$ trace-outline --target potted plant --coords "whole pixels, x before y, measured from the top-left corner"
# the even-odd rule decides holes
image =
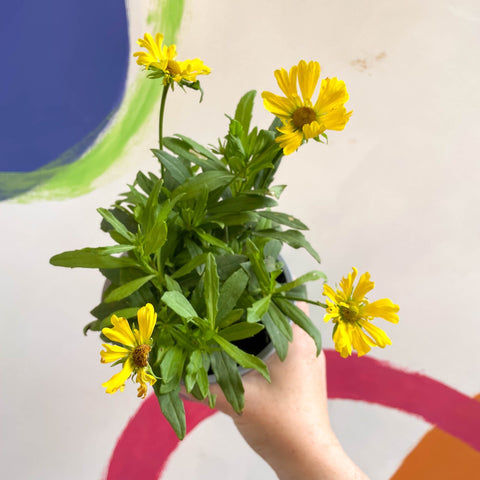
[[[163,85],[159,122],[159,147],[151,150],[161,165],[158,173],[138,172],[133,183],[109,209],[97,209],[103,218],[101,228],[113,239],[114,245],[70,251],[56,255],[50,260],[53,265],[99,269],[108,282],[101,301],[91,312],[95,318],[83,331],[98,331],[104,341],[101,362],[120,364],[122,369],[103,385],[110,394],[122,389],[130,376],[138,383],[138,397],[145,397],[149,383],[153,387],[162,411],[180,438],[186,434],[185,415],[179,392],[182,386],[197,399],[208,399],[212,408],[216,400],[209,390],[209,381],[216,380],[237,413],[243,409],[244,401],[240,367],[257,370],[269,381],[268,367],[259,355],[269,342],[282,360],[286,357],[292,335],[291,322],[296,323],[312,337],[319,353],[321,348],[321,333],[294,301],[303,300],[327,309],[327,317],[335,323],[334,338],[343,357],[352,352],[352,347],[365,354],[373,345],[385,346],[390,341],[372,327],[369,320],[378,315],[394,321],[398,307],[389,301],[366,313],[369,303],[363,296],[373,285],[364,273],[354,293],[353,284],[356,271],[341,283],[342,290],[335,291],[326,285],[327,304],[306,298],[305,282],[326,278],[320,271],[311,271],[294,280],[289,277],[281,256],[282,245],[305,249],[319,262],[319,257],[302,232],[308,228],[293,216],[273,210],[285,185],[271,185],[283,156],[291,154],[308,139],[325,142],[327,129],[342,130],[350,117],[344,105],[348,98],[345,84],[335,78],[323,80],[316,102],[311,101],[320,77],[319,63],[302,61],[288,71],[276,70],[275,75],[284,97],[267,92],[262,94],[265,107],[277,117],[267,130],[251,126],[255,91],[248,92],[240,100],[233,116],[229,117],[228,131],[215,147],[206,147],[180,134],[163,138],[163,123],[167,94],[175,88],[202,90],[197,76],[209,74],[210,70],[200,59],[180,61],[176,59],[175,45],[163,46],[163,35],[147,35],[137,43],[146,50],[134,54],[152,79]],[[358,324],[363,318],[368,327]]]

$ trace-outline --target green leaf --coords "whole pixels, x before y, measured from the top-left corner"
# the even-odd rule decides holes
[[[272,229],[265,229],[267,230],[254,231],[253,234],[259,236],[277,239],[281,241],[286,243],[292,247],[296,249],[301,248],[305,248],[319,264],[320,262],[320,258],[318,254],[309,243],[301,232],[294,230],[279,231]]]
[[[256,370],[270,382],[270,378],[267,367],[264,362],[257,357],[253,355],[249,354],[245,352],[226,340],[218,334],[214,334],[213,338],[224,351],[240,365],[246,368],[251,368]]]
[[[243,139],[247,132],[245,132],[241,123],[235,119],[232,118],[227,115],[226,115],[229,120],[230,120],[229,129],[229,135],[226,136],[227,140],[229,140],[233,137],[237,137],[236,140],[241,139]],[[243,145],[242,148],[243,150]]]
[[[261,321],[266,312],[267,312],[270,305],[271,298],[270,294],[254,302],[252,306],[247,309],[247,322],[251,323],[255,323]]]
[[[235,178],[232,174],[222,171],[218,171],[207,171],[190,178],[185,182],[174,190],[173,195],[175,197],[179,195],[184,194],[183,200],[194,198],[201,194],[202,190],[205,188],[210,192],[219,188],[226,187]]]
[[[239,322],[224,329],[218,332],[222,337],[230,342],[236,341],[252,337],[264,329],[263,324],[257,323]]]
[[[218,302],[218,308],[217,323],[221,323],[236,305],[244,291],[248,282],[248,276],[242,268],[240,268],[227,278],[221,287]]]
[[[197,267],[205,263],[207,258],[207,253],[203,253],[196,256],[172,274],[171,277],[172,279],[180,278],[185,275],[186,275],[192,271]]]
[[[226,199],[218,203],[208,211],[209,215],[229,214],[260,209],[276,206],[277,202],[273,199],[262,195],[252,194],[240,194],[234,197]]]
[[[211,245],[215,246],[221,249],[233,254],[233,251],[231,247],[226,243],[214,236],[210,234],[199,228],[196,228],[195,231],[198,236],[204,241],[208,244]]]
[[[270,257],[276,260],[279,260],[280,254],[282,247],[282,242],[279,241],[274,239],[267,242],[264,247],[264,255],[266,258]]]
[[[165,383],[169,383],[174,380],[180,381],[183,372],[183,368],[186,356],[186,352],[182,348],[178,346],[174,346],[169,348],[163,357],[160,367],[161,369],[162,381]]]
[[[274,297],[275,304],[279,307],[281,311],[295,323],[308,333],[313,339],[317,348],[317,355],[319,355],[321,350],[322,344],[321,339],[321,335],[319,331],[308,316],[294,304],[287,300],[276,297]]]
[[[247,253],[253,270],[256,276],[263,291],[269,291],[270,287],[270,277],[265,265],[265,263],[261,252],[255,244],[249,239],[248,239],[246,243]]]
[[[244,409],[244,390],[240,374],[238,370],[236,361],[224,352],[217,351],[211,353],[211,365],[217,381],[221,388],[226,398],[232,406],[235,411],[239,413]]]
[[[289,341],[293,341],[293,333],[291,325],[291,321],[288,319],[274,302],[271,302],[270,307],[268,313],[270,317],[278,329],[285,338]]]
[[[196,226],[200,225],[205,218],[206,213],[207,209],[208,197],[208,191],[205,189],[203,189],[200,195],[196,199],[194,203],[192,222],[193,225]]]
[[[238,255],[234,254],[232,255],[216,255],[216,260],[219,276],[221,280],[225,280],[232,274],[241,267],[241,264],[247,261],[247,257],[243,255]]]
[[[275,293],[279,293],[288,291],[310,281],[315,281],[321,279],[326,280],[326,276],[323,272],[317,271],[312,271],[303,275],[288,283],[283,284],[275,289]]]
[[[182,291],[182,289],[179,283],[175,281],[172,277],[166,274],[164,275],[165,279],[165,283],[168,291],[177,291],[181,293]]]
[[[189,145],[191,149],[209,159],[212,161],[220,162],[219,161],[216,156],[207,149],[193,140],[187,137],[180,134],[175,134],[175,136],[179,138]]]
[[[159,250],[165,243],[167,239],[168,230],[166,222],[163,220],[157,221],[151,229],[147,231],[144,240],[144,251],[145,255],[149,255]]]
[[[227,142],[226,148],[225,155],[227,162],[233,170],[238,171],[245,165],[246,153],[241,139],[245,136],[243,130],[243,128],[240,123],[232,119],[230,125],[229,129],[230,133],[226,136]],[[233,163],[236,159],[237,163]]]
[[[218,309],[219,285],[219,279],[215,259],[212,254],[208,254],[204,276],[204,296],[207,313],[207,317],[211,325],[215,325],[215,321]]]
[[[212,395],[209,391],[208,393],[208,396],[209,408],[214,409],[216,405],[216,401],[217,395],[213,394]]]
[[[280,330],[268,311],[264,316],[262,321],[272,342],[274,346],[278,356],[282,361],[286,358],[288,351],[288,347],[289,341],[282,331]]]
[[[115,247],[109,247],[87,248],[65,252],[55,255],[50,259],[50,263],[55,266],[60,266],[74,268],[82,267],[83,268],[102,268],[106,269],[132,267],[137,265],[137,261],[129,257],[114,257],[109,255],[109,252],[115,251],[116,252],[133,250],[135,247],[131,245],[119,245]]]
[[[127,297],[139,289],[144,285],[151,280],[157,275],[152,274],[147,276],[141,277],[128,282],[112,290],[108,294],[104,299],[104,302],[109,303],[117,301]]]
[[[150,230],[155,222],[156,215],[158,204],[158,199],[160,192],[161,188],[163,185],[163,180],[158,180],[153,186],[150,192],[144,209],[140,218],[140,222],[144,231]]]
[[[198,316],[196,312],[188,300],[180,292],[174,291],[172,292],[165,292],[161,298],[164,303],[176,313],[183,318],[188,319]]]
[[[207,158],[204,156],[195,152],[186,142],[178,138],[171,137],[167,137],[163,139],[166,147],[177,155],[190,162],[201,167],[204,171],[213,170],[220,170],[227,171],[226,167],[217,159],[212,155],[213,158]]]
[[[165,221],[173,207],[175,203],[168,200],[164,202],[160,209],[158,205],[158,199],[163,182],[162,180],[158,180],[151,191],[146,205],[141,217],[141,221],[143,236],[142,241],[145,255],[149,255],[163,246],[167,238],[167,226]]]
[[[97,210],[104,219],[113,227],[115,231],[121,235],[126,239],[132,243],[134,242],[135,236],[126,228],[124,224],[113,215],[113,213],[103,208],[98,208]]]
[[[233,310],[228,314],[224,317],[223,317],[221,321],[217,322],[218,323],[220,327],[224,328],[236,322],[241,319],[244,314],[244,309],[242,308],[238,308],[240,309],[235,309]]]
[[[204,367],[202,366],[198,371],[197,373],[196,380],[197,385],[199,388],[202,398],[205,398],[209,393],[209,385],[208,374]]]
[[[282,193],[287,186],[288,185],[277,185],[269,188],[269,189],[277,199],[279,199]]]
[[[203,366],[201,350],[194,350],[190,355],[189,360],[186,366],[185,383],[186,388],[187,392],[191,392],[194,387],[197,380],[197,373]]]
[[[183,184],[186,180],[192,176],[192,174],[189,170],[179,159],[174,157],[165,151],[164,150],[152,149],[152,151],[157,158],[170,174],[175,181],[179,185]]]
[[[235,113],[235,118],[242,126],[245,134],[248,134],[250,128],[250,124],[252,116],[252,111],[256,94],[256,90],[252,90],[243,95],[238,104]]]
[[[208,223],[214,221],[219,221],[223,224],[227,226],[235,226],[239,225],[244,226],[248,223],[254,223],[258,218],[257,212],[242,212],[235,214],[225,214],[213,215],[206,218],[204,223]]]
[[[185,384],[187,391],[192,393],[197,399],[202,400],[210,394],[209,389],[209,383],[207,371],[209,367],[210,363],[206,364],[203,360],[202,352],[200,350],[196,350],[191,353],[189,361],[186,367]]]
[[[137,174],[135,183],[148,195],[153,187],[154,182],[149,178],[141,171],[140,170]]]
[[[156,382],[154,385],[154,389],[161,409],[163,414],[174,430],[178,438],[182,440],[186,433],[186,420],[184,406],[182,401],[179,396],[180,386],[179,386],[174,390],[165,394],[160,394],[160,382]]]
[[[286,225],[287,226],[296,229],[304,230],[308,230],[308,227],[299,220],[292,216],[284,213],[278,212],[266,211],[262,211],[257,213],[263,217],[269,219],[278,224]]]

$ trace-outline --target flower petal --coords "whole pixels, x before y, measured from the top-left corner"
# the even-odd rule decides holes
[[[318,99],[315,105],[315,110],[323,113],[327,113],[332,110],[343,106],[348,100],[349,96],[344,82],[335,78],[326,78],[322,80]]]
[[[199,59],[191,60],[186,60],[182,62],[175,62],[177,53],[175,44],[169,45],[163,45],[164,35],[157,33],[154,40],[151,34],[146,33],[143,39],[138,39],[137,42],[140,47],[145,48],[148,52],[136,52],[132,55],[137,57],[137,64],[145,66],[146,70],[153,66],[164,73],[163,81],[166,86],[173,80],[179,83],[183,80],[195,82],[197,75],[210,73],[210,69]],[[180,66],[180,71],[173,71],[169,68],[169,62],[173,62]],[[162,77],[161,75],[156,75],[155,78]]]
[[[362,331],[360,327],[356,325],[352,325],[351,330],[352,343],[353,347],[357,352],[358,356],[362,356],[368,353],[371,349],[370,345],[375,345]]]
[[[278,117],[282,119],[290,119],[294,112],[298,107],[296,100],[292,97],[287,98],[276,95],[270,92],[262,92],[262,95],[264,106],[266,109]],[[301,100],[298,98],[298,103]]]
[[[133,371],[133,366],[129,358],[124,364],[122,370],[118,373],[114,375],[111,379],[101,385],[106,388],[106,393],[112,394],[119,390],[123,391],[125,383]]]
[[[318,62],[311,61],[308,64],[303,60],[298,63],[298,81],[304,102],[310,102],[312,96],[318,82],[320,74],[320,66]]]
[[[296,85],[297,81],[297,67],[295,66],[291,68],[290,73],[289,73],[283,68],[275,71],[274,74],[278,84],[280,88],[287,97],[298,96],[297,87]]]
[[[140,308],[137,313],[137,316],[139,328],[139,343],[142,344],[148,342],[153,332],[154,327],[156,323],[157,318],[157,314],[155,313],[153,305],[148,302],[144,307]]]
[[[180,79],[184,79],[190,81],[196,81],[198,75],[207,75],[211,73],[210,68],[205,65],[200,59],[196,59],[192,60],[185,60],[178,63],[181,70]]]
[[[101,363],[109,363],[114,362],[123,358],[127,356],[130,352],[130,350],[124,347],[116,345],[106,344],[101,344],[106,350],[100,352],[101,358]]]
[[[352,111],[347,113],[346,109],[342,105],[342,107],[332,110],[328,113],[321,116],[321,120],[327,129],[332,130],[339,131],[343,130],[346,124],[352,115]]]
[[[358,283],[352,294],[352,298],[354,301],[361,302],[364,298],[366,294],[374,288],[375,284],[370,279],[370,272],[366,272],[360,276]]]
[[[349,273],[347,277],[343,277],[341,281],[340,282],[340,286],[344,293],[347,299],[351,296],[354,282],[358,272],[356,268],[352,267],[353,272]]]
[[[323,286],[324,287],[323,291],[323,295],[329,298],[334,302],[337,300],[335,292],[329,285],[325,283]]]
[[[392,344],[391,340],[388,336],[383,330],[371,323],[366,320],[360,320],[359,323],[366,331],[371,337],[377,346],[383,348],[387,345],[391,345]]]
[[[156,378],[151,375],[147,372],[145,368],[137,370],[136,381],[139,385],[137,392],[138,392],[137,397],[145,398],[147,391],[147,383],[150,383],[152,385],[156,382]]]
[[[106,337],[115,342],[121,343],[121,344],[132,347],[136,345],[136,341],[130,326],[128,322],[125,318],[112,315],[111,322],[114,328],[103,328],[102,332]]]
[[[341,316],[340,315],[338,305],[330,303],[331,302],[327,301],[327,306],[326,313],[324,317],[324,321],[325,323],[331,320],[335,321],[336,318]]]
[[[309,124],[305,124],[302,129],[305,138],[308,139],[314,138],[319,136],[319,135],[325,131],[325,125],[321,124],[316,121],[313,122]]]
[[[335,348],[340,354],[344,358],[350,356],[352,352],[352,347],[351,338],[348,330],[348,325],[340,321],[336,326],[336,327],[333,333],[332,338],[335,344]]]
[[[280,144],[280,146],[283,150],[284,155],[288,155],[292,153],[298,149],[302,143],[304,138],[302,131],[293,129],[289,126],[288,126],[277,129],[283,134],[276,138],[276,142]]]
[[[377,317],[382,318],[393,323],[398,323],[400,317],[396,314],[399,310],[399,306],[394,304],[390,299],[385,298],[378,300],[367,305],[362,309],[362,315],[373,318]]]

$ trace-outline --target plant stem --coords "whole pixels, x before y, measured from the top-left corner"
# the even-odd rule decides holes
[[[163,151],[163,125],[166,99],[169,88],[169,84],[163,86],[159,116],[159,149]],[[161,163],[161,178],[164,179],[165,175],[164,165]]]
[[[161,101],[159,116],[159,146],[160,150],[163,150],[163,124],[165,108],[167,93],[168,95],[169,86],[168,84],[163,86],[162,96]]]
[[[295,301],[303,302],[307,303],[321,307],[325,309],[329,308],[328,307],[326,304],[307,299],[306,298],[289,296],[285,295],[284,298],[288,300]]]

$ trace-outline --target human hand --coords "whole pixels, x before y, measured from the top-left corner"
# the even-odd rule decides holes
[[[242,414],[237,414],[226,399],[218,385],[211,385],[211,392],[217,396],[216,408],[231,417],[239,431],[251,447],[274,469],[281,480],[300,479],[367,479],[346,455],[330,426],[327,404],[326,375],[326,363],[323,351],[317,358],[315,344],[309,335],[297,326],[293,324],[293,340],[289,347],[288,355],[283,362],[274,353],[267,361],[271,378],[270,384],[256,371],[249,372],[243,378],[245,393],[245,408]]]

